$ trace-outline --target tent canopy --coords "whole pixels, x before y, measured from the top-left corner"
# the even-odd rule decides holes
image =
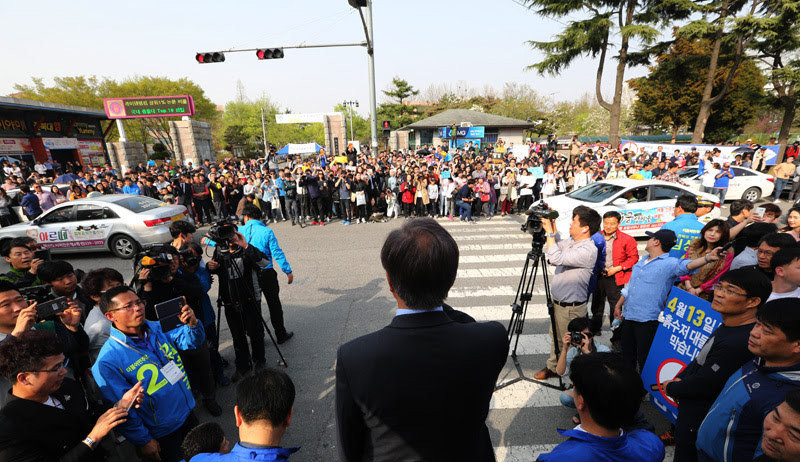
[[[278,155],[299,154],[305,154],[318,153],[324,148],[318,144],[314,142],[310,143],[300,144],[288,144],[282,148],[277,152]]]

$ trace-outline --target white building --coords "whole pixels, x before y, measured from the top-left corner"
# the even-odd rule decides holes
[[[516,146],[523,144],[525,137],[525,131],[534,124],[526,121],[475,111],[463,109],[451,109],[422,120],[413,123],[392,132],[389,138],[389,149],[396,149],[415,148],[426,145],[446,145],[452,140],[447,136],[443,136],[443,128],[449,128],[454,124],[459,127],[471,127],[478,128],[483,127],[482,137],[476,138],[459,135],[457,141],[459,145],[471,141],[482,146],[489,143],[495,144],[499,137],[507,147],[512,143]],[[472,131],[480,134],[480,130]]]

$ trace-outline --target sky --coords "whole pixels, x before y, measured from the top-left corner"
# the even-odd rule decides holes
[[[56,76],[93,75],[119,80],[136,75],[157,75],[175,79],[186,77],[198,83],[214,103],[221,105],[236,98],[238,80],[250,99],[266,95],[280,107],[296,113],[327,112],[343,100],[358,100],[360,113],[367,116],[369,104],[368,70],[366,48],[285,49],[285,59],[259,61],[253,52],[227,53],[225,63],[197,64],[194,53],[229,49],[360,42],[365,36],[358,13],[344,0],[237,0],[225,1],[141,0],[133,2],[85,0],[74,2],[38,0],[33,11],[29,3],[0,0],[0,28],[7,39],[0,71],[0,95],[12,94],[15,83],[30,83],[32,77],[42,77],[49,85]],[[575,100],[587,92],[593,95],[597,61],[588,58],[577,60],[558,77],[541,76],[524,68],[542,57],[525,43],[529,40],[548,41],[563,27],[558,21],[541,17],[512,0],[375,0],[373,8],[377,102],[387,101],[382,92],[396,75],[423,92],[431,85],[464,82],[477,89],[488,85],[500,90],[507,81],[530,85],[540,94],[558,100]],[[612,97],[614,61],[607,62],[603,86],[607,100]],[[646,73],[643,67],[626,72],[626,80]]]

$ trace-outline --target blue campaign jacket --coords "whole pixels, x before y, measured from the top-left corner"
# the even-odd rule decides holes
[[[700,232],[704,225],[697,218],[695,214],[691,213],[684,213],[662,226],[661,229],[669,229],[676,233],[677,241],[669,253],[669,257],[684,258],[689,245],[696,239],[700,237]]]
[[[556,447],[549,453],[541,454],[536,461],[603,462],[633,461],[640,462],[662,462],[665,456],[665,449],[658,437],[649,431],[640,429],[611,438],[597,436],[581,430],[557,430],[562,435],[570,438]]]
[[[300,449],[300,447],[282,448],[246,448],[237,443],[229,454],[209,453],[204,453],[193,456],[190,462],[215,461],[273,461],[288,460],[289,456]]]
[[[770,368],[762,365],[757,357],[732,374],[706,416],[697,433],[697,449],[714,460],[737,461],[751,461],[762,454],[761,445],[762,426],[765,416],[782,402],[787,391],[800,387],[800,364],[788,367]]]
[[[238,227],[239,232],[244,236],[246,241],[265,254],[268,262],[267,268],[272,268],[273,264],[272,262],[273,258],[285,274],[290,274],[292,270],[281,248],[280,247],[273,231],[262,222],[260,220],[250,219],[245,224]]]
[[[205,340],[203,324],[199,322],[194,328],[184,325],[164,334],[158,322],[146,321],[146,341],[150,346],[149,350],[140,350],[129,337],[112,326],[109,338],[100,350],[97,360],[92,368],[92,373],[105,400],[111,403],[117,402],[125,392],[139,381],[143,383],[144,398],[139,408],[131,409],[127,421],[117,429],[136,446],[143,446],[152,439],[165,436],[180,428],[195,405],[188,378],[177,349],[187,350],[196,348]],[[184,373],[184,377],[172,386],[159,370],[172,360]],[[157,359],[151,356],[157,351]]]

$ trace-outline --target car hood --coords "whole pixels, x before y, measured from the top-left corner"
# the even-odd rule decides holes
[[[2,228],[1,232],[4,234],[16,234],[15,231],[23,231],[23,232],[31,227],[31,222],[22,222],[24,223],[19,223],[8,226]],[[23,234],[19,234],[20,236]]]
[[[583,205],[595,208],[599,207],[602,203],[592,203],[571,198],[564,195],[560,195],[547,198],[545,202],[551,209],[559,212],[559,221],[565,217],[571,218],[573,209],[579,205]],[[542,201],[536,201],[537,204]]]

